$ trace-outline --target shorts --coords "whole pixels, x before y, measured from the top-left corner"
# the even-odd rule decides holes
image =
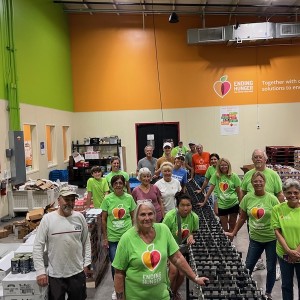
[[[224,216],[237,213],[238,215],[239,211],[239,204],[236,204],[236,205],[230,208],[224,209],[218,208],[218,216]]]

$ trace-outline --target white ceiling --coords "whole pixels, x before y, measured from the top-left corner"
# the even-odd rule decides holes
[[[123,0],[119,1],[115,0],[53,0],[54,3],[62,3],[66,13],[78,12],[83,13],[89,13],[93,14],[98,13],[107,13],[120,14],[124,13],[143,14],[151,13],[158,14],[169,14],[174,11],[178,14],[228,15],[237,16],[266,16],[264,17],[279,16],[292,17],[295,21],[300,8],[300,0]]]

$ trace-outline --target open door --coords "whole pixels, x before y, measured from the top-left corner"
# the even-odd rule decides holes
[[[165,123],[136,123],[136,145],[137,161],[144,157],[145,157],[144,149],[146,145],[152,145],[154,148],[153,157],[158,158],[162,156],[163,152],[162,146],[165,141],[173,141],[174,145],[178,145],[179,137],[179,122],[167,122]]]

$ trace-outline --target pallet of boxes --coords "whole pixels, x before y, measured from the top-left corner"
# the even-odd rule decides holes
[[[87,288],[93,288],[98,286],[106,272],[108,267],[108,253],[107,249],[102,246],[102,231],[101,227],[102,211],[101,209],[93,209],[88,210],[85,215],[89,231],[91,244],[91,255],[92,263],[89,272],[87,280]],[[78,211],[83,211],[85,208],[86,198],[76,200],[74,209]]]

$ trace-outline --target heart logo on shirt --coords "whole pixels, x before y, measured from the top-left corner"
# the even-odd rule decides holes
[[[116,220],[117,219],[122,219],[126,213],[126,211],[123,207],[123,204],[119,204],[117,207],[112,210],[112,213]]]
[[[161,259],[161,255],[159,251],[158,250],[154,250],[154,244],[149,244],[151,245],[147,246],[147,251],[145,251],[142,255],[142,261],[145,266],[151,271],[155,270],[159,264],[159,263]]]
[[[226,182],[220,182],[219,185],[220,190],[223,192],[224,192],[229,188],[229,184]]]
[[[251,214],[254,218],[258,220],[259,219],[260,219],[264,216],[265,212],[266,211],[262,208],[253,207],[251,210]]]
[[[188,229],[188,224],[183,224],[181,229],[181,233],[182,239],[184,239],[189,236],[190,232],[189,227]],[[178,229],[176,232],[176,236],[178,236]]]

